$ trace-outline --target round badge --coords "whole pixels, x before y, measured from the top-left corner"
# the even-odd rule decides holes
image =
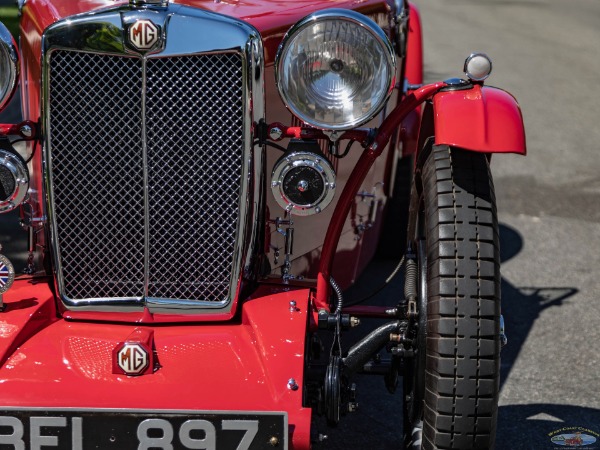
[[[5,293],[13,284],[15,275],[14,268],[12,264],[9,259],[2,255],[0,255],[0,294]]]

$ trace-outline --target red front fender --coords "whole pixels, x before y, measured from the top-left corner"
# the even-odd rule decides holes
[[[515,98],[507,92],[497,88],[476,85],[471,89],[439,92],[433,98],[435,141],[437,145],[443,144],[486,153],[516,153],[524,155],[526,151],[526,142],[522,116],[520,108]]]

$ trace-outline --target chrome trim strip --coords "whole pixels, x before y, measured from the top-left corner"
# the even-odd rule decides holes
[[[55,282],[64,307],[70,310],[101,311],[141,311],[146,307],[153,313],[177,314],[228,313],[238,299],[245,279],[255,279],[257,275],[254,266],[255,255],[260,249],[258,232],[264,219],[260,214],[265,205],[261,187],[264,178],[264,148],[254,149],[254,123],[265,117],[264,105],[263,54],[262,40],[257,30],[244,22],[214,13],[184,6],[172,4],[165,8],[146,7],[135,11],[128,7],[120,7],[74,16],[55,23],[46,30],[42,38],[42,107],[45,148],[43,160],[47,206],[50,228],[50,241],[53,251]],[[236,238],[228,298],[213,302],[182,299],[164,299],[148,297],[149,241],[147,144],[145,129],[143,129],[145,230],[144,269],[144,297],[70,299],[65,296],[65,283],[63,278],[53,193],[50,112],[50,57],[55,50],[61,50],[140,58],[144,61],[144,97],[146,89],[145,67],[148,59],[233,52],[241,55],[243,70],[243,90],[244,94],[242,110],[245,114],[243,134],[243,157]],[[125,41],[124,28],[139,19],[150,19],[161,28],[163,41],[156,53],[135,54]],[[95,33],[102,32],[102,39],[94,39]],[[146,120],[144,114],[143,128]]]
[[[143,288],[144,296],[147,297],[149,289],[149,265],[150,251],[149,247],[150,235],[150,228],[149,203],[148,188],[149,184],[148,167],[147,132],[146,106],[147,90],[147,58],[142,58],[142,81],[141,104],[141,127],[143,174],[143,193],[144,215],[144,284]]]

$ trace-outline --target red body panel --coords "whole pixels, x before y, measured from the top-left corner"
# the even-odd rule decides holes
[[[113,349],[136,329],[136,325],[128,325],[70,322],[56,318],[53,295],[47,284],[19,280],[5,296],[6,310],[0,317],[0,351],[2,355],[2,368],[0,372],[0,406],[27,407],[43,406],[48,407],[260,411],[287,411],[290,428],[291,448],[304,449],[309,447],[311,410],[302,406],[305,337],[308,317],[309,290],[297,290],[254,299],[245,304],[241,324],[215,325],[183,325],[153,328],[156,357],[159,367],[154,373],[133,377],[113,373]],[[300,389],[288,389],[288,381],[293,377]],[[292,300],[296,302],[295,308],[289,308]]]
[[[435,136],[435,143],[448,145],[485,153],[511,153],[526,154],[526,148],[525,135],[520,107],[514,97],[505,91],[497,88],[475,85],[473,89],[442,92],[438,93],[433,99]]]
[[[422,31],[419,11],[415,5],[410,4],[409,35],[408,34],[407,48],[406,71],[405,76],[409,84],[423,84],[423,61],[422,38]]]

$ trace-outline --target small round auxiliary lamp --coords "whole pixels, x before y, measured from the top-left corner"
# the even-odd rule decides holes
[[[0,213],[8,212],[19,206],[24,200],[28,190],[29,182],[29,176],[27,166],[24,160],[19,154],[0,148]]]
[[[473,53],[465,60],[464,67],[464,72],[467,76],[472,82],[481,82],[488,78],[492,70],[492,63],[490,58],[486,54],[482,53]]]
[[[271,187],[274,196],[279,205],[291,214],[305,216],[319,213],[332,201],[335,191],[335,172],[329,161],[323,156],[314,152],[300,150],[285,154],[275,163],[272,175]]]

